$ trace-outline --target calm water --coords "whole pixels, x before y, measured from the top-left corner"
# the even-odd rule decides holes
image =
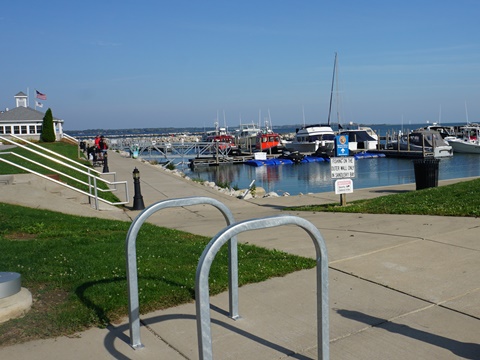
[[[184,172],[189,176],[215,182],[229,182],[233,187],[246,188],[255,179],[256,185],[264,188],[267,192],[274,191],[280,194],[287,192],[292,195],[297,195],[301,193],[313,193],[334,191],[334,180],[331,179],[330,166],[328,162],[255,167],[245,165],[232,165],[192,170],[184,168]],[[356,160],[355,164],[356,170],[356,176],[353,180],[354,189],[412,183],[415,182],[413,160],[390,158],[370,158]],[[439,165],[439,180],[451,179],[476,176],[480,176],[480,156],[472,154],[460,154],[456,153],[453,157],[441,159]],[[371,127],[381,136],[401,130],[405,132],[427,125],[425,124],[411,124],[407,125],[372,125]],[[447,125],[460,125],[458,124],[443,124]]]
[[[180,169],[185,172],[188,176],[218,183],[229,183],[240,188],[246,188],[255,179],[256,185],[264,188],[267,192],[274,191],[280,194],[287,192],[292,195],[297,195],[301,193],[313,193],[334,191],[334,182],[331,178],[329,162],[320,162],[292,165],[286,165],[255,167],[244,165],[235,165],[201,168],[192,171],[186,166]],[[356,176],[353,180],[354,189],[411,183],[415,183],[413,160],[388,158],[357,159],[355,163],[356,171]],[[480,155],[460,154],[456,153],[452,158],[441,159],[439,166],[439,180],[478,176],[480,176]],[[369,125],[381,136],[400,131],[406,132],[427,125],[425,124],[409,124],[407,125]],[[288,129],[283,129],[283,133],[291,133],[295,132],[295,127]],[[462,125],[453,123],[444,125]]]
[[[311,163],[271,166],[254,167],[246,165],[233,165],[214,167],[193,171],[185,168],[184,172],[189,176],[215,182],[229,182],[233,187],[246,188],[254,178],[257,185],[264,188],[267,192],[274,191],[280,194],[287,192],[292,195],[297,195],[301,193],[313,193],[334,191],[334,180],[331,179],[330,164],[326,162],[318,163]],[[353,180],[354,189],[411,183],[415,182],[413,160],[389,158],[370,158],[356,160],[355,164],[356,170],[356,176]],[[476,176],[480,176],[480,156],[472,154],[455,154],[453,157],[439,160],[439,180]]]

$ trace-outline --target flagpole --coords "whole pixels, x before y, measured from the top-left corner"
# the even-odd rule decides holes
[[[29,107],[29,87],[27,87],[27,107]]]

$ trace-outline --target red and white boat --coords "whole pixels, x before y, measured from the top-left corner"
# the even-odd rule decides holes
[[[218,142],[218,148],[223,151],[237,151],[237,147],[235,143],[235,138],[227,132],[226,128],[220,127],[213,131],[206,133],[204,137],[203,141],[210,142]]]
[[[256,150],[262,152],[277,153],[279,149],[282,145],[281,138],[279,134],[275,132],[267,126],[262,132],[257,135],[256,142]]]

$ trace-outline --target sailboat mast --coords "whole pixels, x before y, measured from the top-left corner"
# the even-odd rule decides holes
[[[302,104],[302,108],[303,122],[303,126],[305,127],[306,126],[305,121],[305,114],[304,107]]]
[[[469,124],[468,111],[467,107],[467,103],[465,100],[465,107],[466,117],[466,121],[467,125]]]
[[[335,78],[336,69],[337,61],[337,52],[335,52],[334,66],[333,71],[331,88],[330,101],[329,105],[328,122],[328,126],[330,126],[331,113],[332,107],[333,94]]]

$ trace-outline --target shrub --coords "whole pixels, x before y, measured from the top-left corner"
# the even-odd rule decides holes
[[[253,184],[250,189],[251,194],[254,198],[256,194],[256,186],[257,185]]]
[[[230,182],[227,180],[223,181],[220,181],[216,182],[216,185],[221,188],[228,189],[230,188]]]
[[[50,108],[48,108],[44,116],[43,120],[41,136],[41,140],[44,142],[55,142],[56,138],[54,129],[53,118],[52,112]]]

